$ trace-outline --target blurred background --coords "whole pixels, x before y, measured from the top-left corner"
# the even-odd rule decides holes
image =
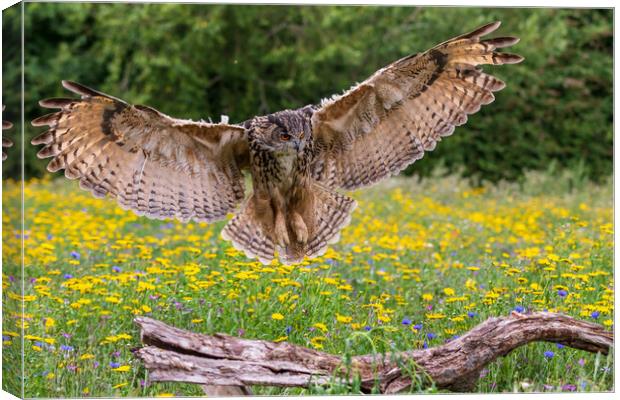
[[[612,82],[613,10],[563,9],[455,8],[316,6],[257,6],[166,4],[102,4],[26,3],[25,8],[25,121],[48,112],[37,105],[39,99],[67,95],[59,83],[63,79],[74,80],[135,104],[147,104],[175,117],[219,121],[221,113],[229,116],[233,123],[253,116],[302,106],[343,91],[399,57],[420,51],[489,22],[500,19],[504,24],[495,35],[519,36],[522,41],[510,50],[526,57],[523,64],[486,68],[509,84],[495,100],[428,155],[407,170],[407,174],[455,173],[479,181],[519,180],[527,170],[557,171],[571,169],[596,182],[611,176],[613,136]],[[20,121],[20,62],[21,41],[20,10],[14,7],[3,12],[3,101],[7,108],[3,119]],[[26,179],[44,174],[47,161],[35,158],[36,148],[27,144],[24,150]],[[13,148],[3,166],[4,177],[19,178],[19,148]],[[25,125],[26,143],[44,129]],[[17,126],[4,134],[16,140],[21,127]]]

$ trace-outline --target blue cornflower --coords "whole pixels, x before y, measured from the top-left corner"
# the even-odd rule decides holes
[[[594,311],[591,313],[591,317],[594,319],[596,319],[600,316],[600,312],[598,311]]]
[[[552,351],[545,351],[544,354],[545,357],[550,359],[554,357],[554,352]]]
[[[423,327],[422,324],[417,324],[415,325],[414,325],[413,329],[414,329],[418,331],[420,331],[422,328]]]
[[[293,328],[291,327],[293,326],[287,326],[285,330],[287,335],[289,335],[291,332]]]
[[[64,277],[65,279],[69,279],[73,278],[73,275],[69,274],[65,274]]]
[[[434,339],[437,336],[433,333],[427,333],[427,338],[430,340]]]
[[[66,351],[72,351],[75,349],[71,346],[67,345],[62,345],[60,346],[61,350]]]
[[[81,256],[79,255],[81,254],[75,251],[72,251],[70,254],[72,258],[79,260]]]
[[[557,343],[556,346],[558,349],[561,349],[565,347],[563,344],[559,343]]]
[[[412,323],[411,319],[407,318],[403,318],[402,322],[400,322],[404,325],[410,325]]]
[[[523,306],[519,305],[517,305],[514,309],[516,312],[521,313],[526,309]]]
[[[364,327],[364,330],[369,331],[372,329],[370,325],[369,327],[368,325]]]
[[[469,318],[474,318],[477,314],[475,312],[471,311],[470,310],[467,314]]]
[[[565,297],[569,294],[568,293],[566,290],[562,289],[559,289],[561,290],[558,290],[557,294],[561,297]]]
[[[111,368],[116,368],[120,367],[121,364],[116,362],[110,362],[109,365]]]
[[[118,266],[113,266],[112,269],[114,272],[118,273],[122,271],[122,269]]]

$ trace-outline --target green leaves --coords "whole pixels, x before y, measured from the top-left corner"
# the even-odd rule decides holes
[[[25,60],[26,78],[25,121],[42,114],[36,102],[42,98],[65,95],[59,83],[62,78],[74,80],[135,103],[145,103],[173,116],[219,120],[221,114],[229,115],[232,121],[242,121],[255,115],[310,104],[349,88],[396,59],[425,49],[494,19],[504,22],[498,35],[515,35],[522,40],[513,50],[526,58],[522,64],[486,69],[507,82],[507,88],[498,94],[495,103],[488,105],[407,172],[428,175],[440,162],[452,172],[460,170],[467,176],[494,181],[519,178],[524,169],[545,169],[552,158],[565,168],[583,160],[592,179],[612,172],[612,12],[608,10],[436,8],[400,7],[182,5],[178,4],[99,4],[27,3],[25,20],[26,48]],[[15,122],[19,119],[21,76],[20,65],[21,27],[18,7],[3,11],[4,54],[3,62],[6,115]],[[26,151],[26,176],[40,175],[44,170],[44,163],[34,158],[34,152]],[[19,158],[11,157],[4,163],[6,175],[17,177]],[[26,142],[37,133],[26,125]],[[7,135],[17,135],[18,125]]]

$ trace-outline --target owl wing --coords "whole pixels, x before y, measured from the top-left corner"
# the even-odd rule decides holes
[[[1,156],[3,161],[7,159],[7,154],[5,153],[4,148],[7,148],[13,146],[13,142],[9,139],[4,137],[4,135],[2,135],[2,154]],[[12,123],[8,121],[2,120],[2,129],[3,131],[11,128],[13,125]],[[2,108],[3,112],[5,107],[3,104]]]
[[[89,190],[98,198],[108,194],[116,199],[123,208],[132,210],[138,214],[160,219],[173,218],[209,222],[222,219],[244,198],[243,176],[240,170],[248,164],[249,156],[245,129],[236,125],[204,123],[172,118],[150,107],[128,104],[123,101],[73,82],[63,81],[64,88],[81,95],[81,99],[50,99],[41,101],[39,105],[49,108],[60,108],[61,111],[43,116],[31,121],[34,126],[48,125],[50,129],[32,140],[32,145],[45,144],[37,154],[39,158],[53,157],[46,169],[52,172],[64,169],[66,178],[80,180],[80,187]]]
[[[313,177],[328,186],[353,189],[369,185],[397,173],[423,156],[425,151],[433,150],[441,138],[452,134],[455,127],[466,123],[468,114],[476,113],[482,105],[491,103],[494,99],[493,92],[502,89],[505,85],[502,81],[481,71],[480,64],[513,64],[523,60],[522,56],[494,51],[499,48],[510,46],[518,42],[517,38],[509,37],[481,40],[481,37],[496,30],[501,23],[495,22],[440,44],[425,52],[403,58],[378,71],[368,79],[341,95],[328,100],[324,100],[311,119],[317,152],[312,168]]]

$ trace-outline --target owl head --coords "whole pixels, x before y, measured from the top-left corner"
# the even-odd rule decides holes
[[[302,153],[311,139],[311,123],[310,114],[303,110],[287,110],[271,114],[265,117],[257,118],[250,128],[250,136],[259,147],[267,151],[286,154]]]

